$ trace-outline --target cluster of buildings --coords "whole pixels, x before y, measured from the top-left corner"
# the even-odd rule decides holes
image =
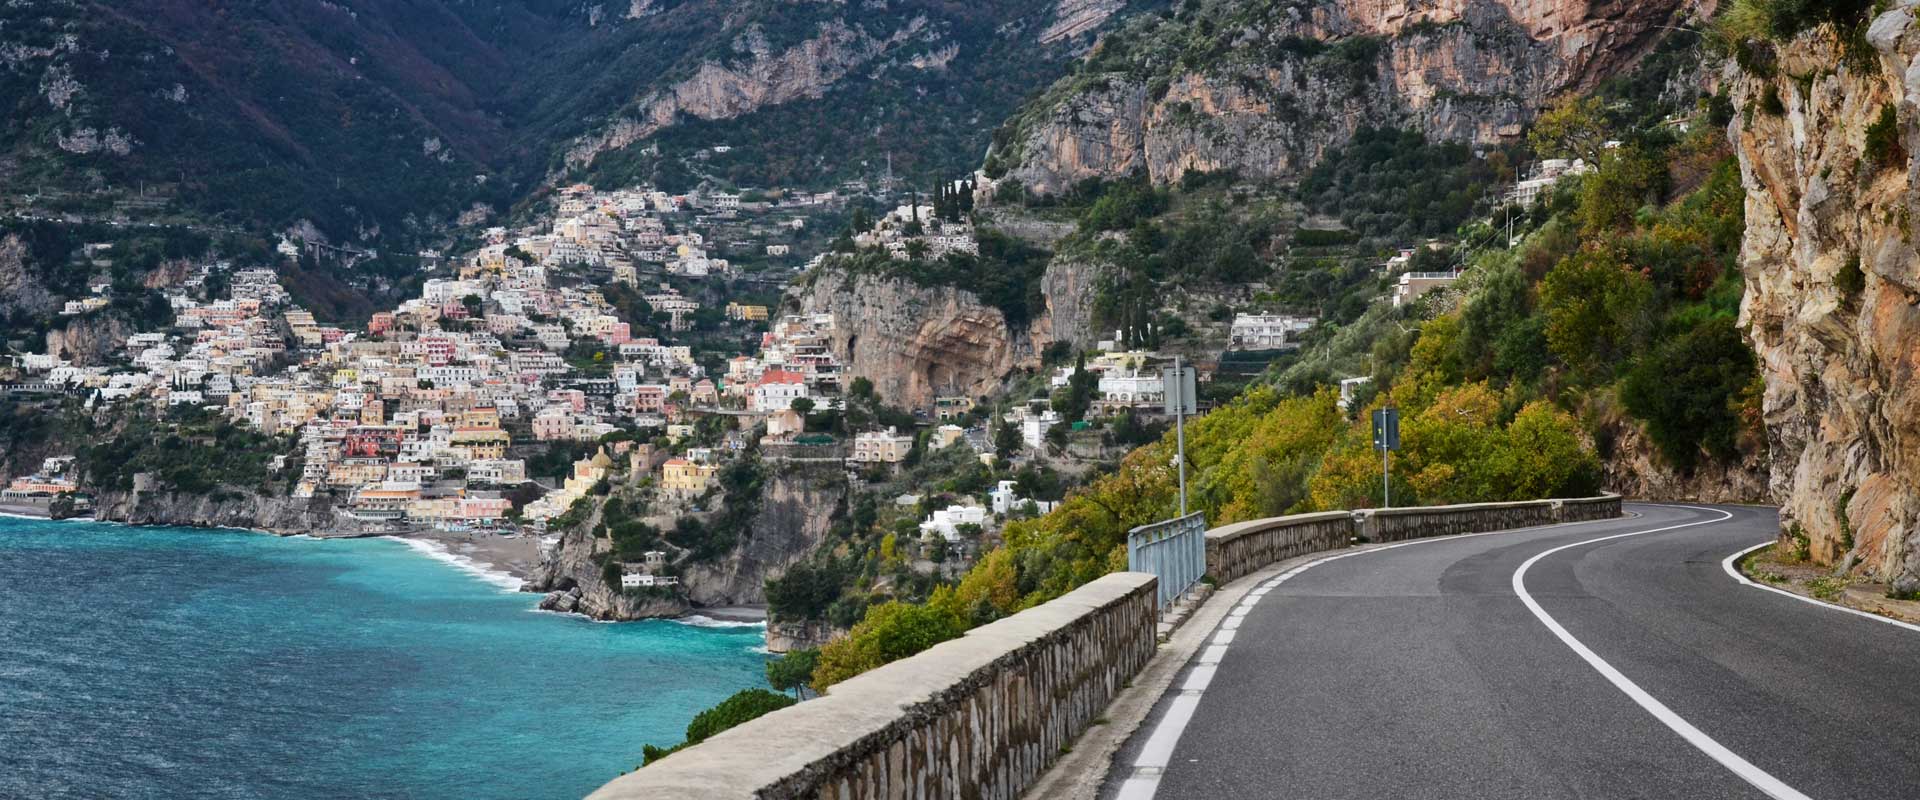
[[[918,255],[938,259],[950,253],[978,254],[979,250],[972,223],[966,220],[955,222],[938,219],[933,205],[900,205],[882,216],[871,230],[858,234],[853,241],[857,246],[865,248],[884,248],[892,258],[905,259]]]

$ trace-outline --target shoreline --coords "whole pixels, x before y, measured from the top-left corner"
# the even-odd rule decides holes
[[[492,533],[442,531],[429,529],[400,532],[284,532],[265,529],[224,526],[176,526],[172,527],[235,531],[289,538],[334,539],[381,538],[396,541],[419,555],[444,563],[509,593],[520,593],[542,558],[542,537],[526,533],[511,538]],[[697,607],[680,616],[660,619],[696,627],[728,628],[739,627],[764,627],[768,621],[766,608],[754,606]],[[52,519],[43,509],[15,504],[0,504],[0,516],[43,521]],[[154,527],[83,516],[68,520],[133,527]]]

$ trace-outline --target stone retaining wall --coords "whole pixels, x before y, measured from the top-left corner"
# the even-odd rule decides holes
[[[1152,575],[1116,572],[1055,600],[976,629],[960,638],[839,683],[827,695],[750,721],[608,784],[590,796],[590,800],[662,800],[726,798],[865,800],[872,798],[954,798],[1008,800],[1018,797],[1092,721],[1102,715],[1110,699],[1151,659],[1156,647],[1156,582]]]
[[[1622,512],[1620,495],[1609,494],[1597,497],[1569,499],[1556,501],[1560,506],[1560,513],[1556,521],[1561,523],[1609,519],[1621,516]]]
[[[1555,501],[1530,501],[1524,502],[1472,504],[1365,510],[1354,512],[1354,535],[1367,542],[1388,542],[1552,524],[1557,521],[1558,505]]]
[[[1590,498],[1328,512],[1285,516],[1230,524],[1209,531],[1206,536],[1208,576],[1222,585],[1284,559],[1313,552],[1343,548],[1355,538],[1369,542],[1385,542],[1617,517],[1620,513],[1621,497],[1612,494]]]
[[[1222,526],[1206,532],[1206,572],[1217,584],[1224,584],[1284,559],[1308,553],[1345,547],[1354,534],[1353,516],[1349,511],[1334,511],[1254,520]]]

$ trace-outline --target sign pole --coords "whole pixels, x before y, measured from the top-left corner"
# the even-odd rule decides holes
[[[1183,517],[1187,515],[1187,497],[1183,426],[1184,414],[1187,399],[1184,395],[1185,380],[1180,357],[1176,355],[1174,361],[1174,385],[1173,390],[1177,399],[1175,404],[1177,461],[1179,488],[1179,515]]]
[[[1400,444],[1398,426],[1398,409],[1389,407],[1373,410],[1372,415],[1374,440],[1375,446],[1382,452],[1382,508],[1391,507],[1390,492],[1390,462],[1391,452],[1399,448]]]

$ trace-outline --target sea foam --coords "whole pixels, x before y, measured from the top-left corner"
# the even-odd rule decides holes
[[[399,541],[419,553],[451,565],[460,570],[479,578],[508,592],[518,592],[523,584],[522,579],[502,570],[495,569],[468,556],[451,552],[444,544],[431,540],[388,536],[383,538]]]
[[[728,628],[765,627],[766,623],[756,621],[722,620],[698,614],[691,614],[671,620],[688,626],[716,628]]]

